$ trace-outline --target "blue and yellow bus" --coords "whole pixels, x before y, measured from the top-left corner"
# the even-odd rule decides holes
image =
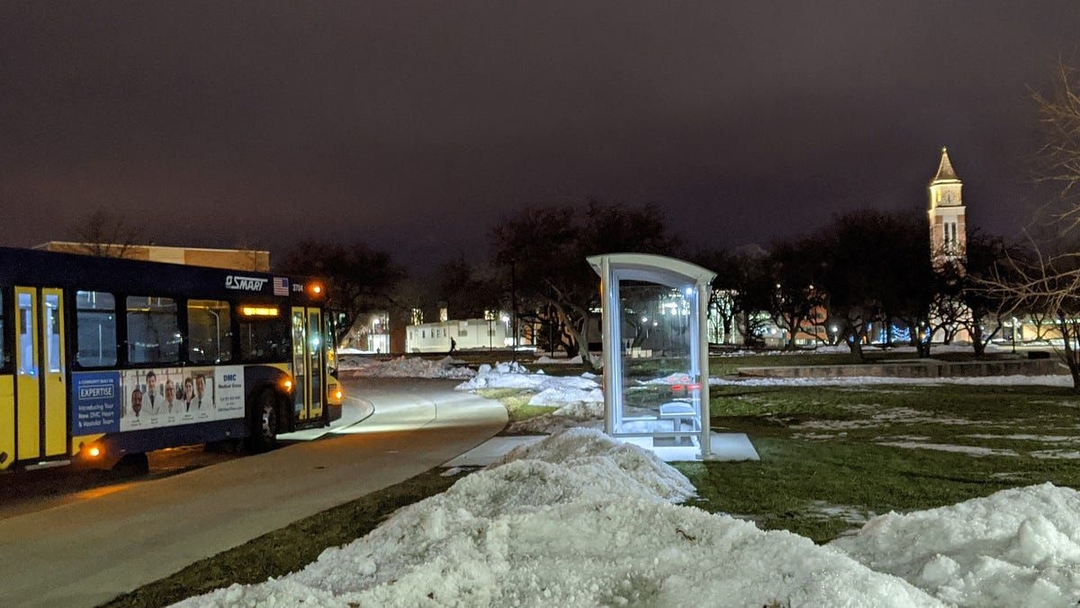
[[[320,281],[272,274],[0,247],[0,471],[75,463],[109,466],[124,459],[145,462],[145,453],[163,448],[231,439],[243,440],[260,450],[274,445],[278,433],[329,424],[343,397],[331,370],[334,357],[331,319],[325,307],[325,287]]]

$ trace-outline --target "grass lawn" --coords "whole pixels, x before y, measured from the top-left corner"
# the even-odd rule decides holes
[[[761,462],[687,462],[674,465],[693,482],[700,496],[689,504],[713,512],[722,512],[753,520],[763,529],[787,529],[822,543],[861,526],[867,518],[893,510],[906,511],[945,506],[1007,488],[1050,481],[1061,486],[1080,487],[1080,463],[1068,456],[1080,457],[1080,398],[1067,390],[1042,387],[898,385],[857,387],[712,387],[712,428],[747,433],[761,456]],[[397,508],[446,490],[458,477],[443,477],[436,470],[259,538],[115,600],[109,606],[159,606],[236,582],[259,582],[294,571],[314,560],[324,548],[343,544],[366,534]],[[547,413],[552,409],[527,406],[531,393],[509,389],[484,391],[481,395],[505,402],[512,422]],[[742,359],[741,365],[762,365]]]
[[[1080,398],[1066,390],[1040,387],[947,386],[893,386],[860,388],[783,387],[759,388],[713,387],[712,394],[713,429],[746,432],[761,456],[761,462],[733,463],[680,463],[675,466],[697,486],[700,497],[695,506],[714,512],[725,512],[753,519],[763,529],[787,529],[823,543],[861,525],[867,518],[893,510],[908,511],[948,505],[1008,488],[1050,481],[1061,486],[1080,487],[1080,466],[1067,456],[1080,456]]]

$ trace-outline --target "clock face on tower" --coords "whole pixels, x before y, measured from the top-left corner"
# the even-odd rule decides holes
[[[945,191],[943,194],[943,204],[950,205],[954,203],[954,196],[953,192],[949,191]]]

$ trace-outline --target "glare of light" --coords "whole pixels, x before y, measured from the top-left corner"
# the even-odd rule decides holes
[[[98,458],[101,454],[101,449],[97,446],[92,446],[88,451],[89,456],[92,458]]]
[[[83,491],[75,494],[76,498],[86,500],[100,498],[107,495],[126,490],[134,486],[134,482],[131,483],[119,484]]]
[[[261,306],[241,306],[241,314],[245,316],[271,317],[275,317],[279,315],[279,307]]]
[[[648,322],[648,317],[644,316],[642,316],[641,319],[643,323],[646,322]]]

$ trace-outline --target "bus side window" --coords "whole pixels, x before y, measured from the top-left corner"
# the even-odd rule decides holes
[[[159,297],[131,296],[126,299],[127,313],[128,359],[130,363],[179,363],[180,337],[177,315],[177,305],[174,299]]]
[[[188,325],[188,347],[189,359],[192,363],[205,364],[232,362],[231,310],[228,302],[213,300],[189,300],[187,305]]]
[[[239,325],[240,329],[240,357],[243,362],[288,362],[290,358],[289,351],[290,337],[288,321],[280,318],[250,320],[242,319]]]
[[[79,365],[85,367],[103,367],[116,365],[117,359],[116,321],[115,298],[111,293],[86,291],[77,291],[76,296],[76,334],[77,338],[76,360]]]

